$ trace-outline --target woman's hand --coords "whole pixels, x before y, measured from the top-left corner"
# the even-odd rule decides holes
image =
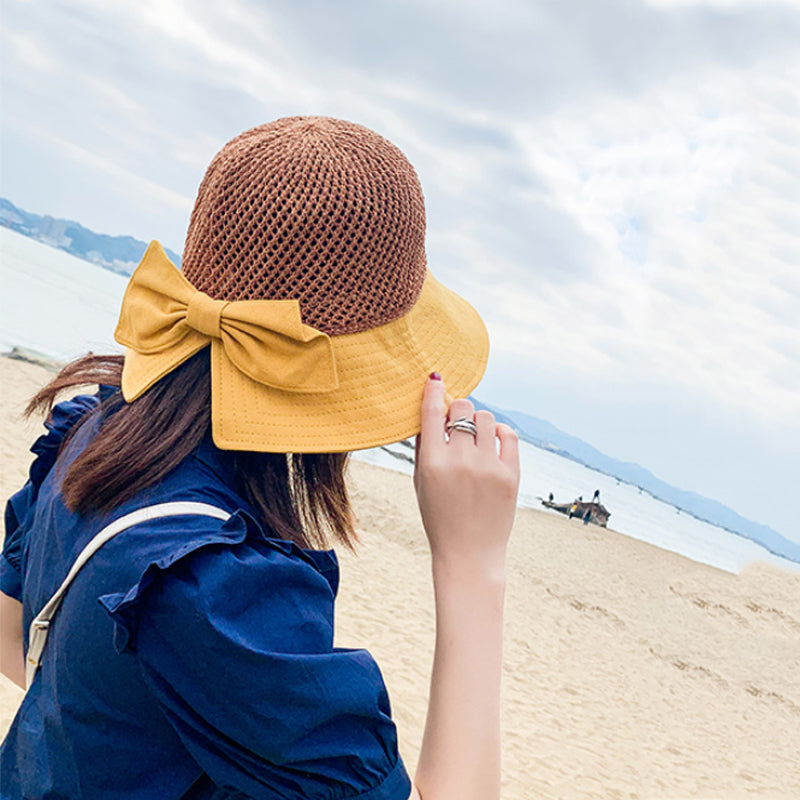
[[[431,547],[436,609],[436,640],[427,718],[412,797],[427,800],[496,800],[500,790],[500,682],[502,667],[502,630],[505,578],[505,551],[514,518],[519,477],[518,441],[510,427],[496,424],[491,412],[474,410],[469,400],[456,400],[446,410],[444,384],[432,376],[425,388],[414,480],[425,529]],[[463,418],[473,422],[478,433],[454,429],[446,439],[445,423]]]
[[[418,438],[414,481],[424,527],[429,540],[434,561],[455,567],[475,565],[501,566],[504,561],[506,545],[514,518],[520,474],[517,436],[509,426],[495,423],[493,415],[484,409],[475,412],[471,402],[463,399],[454,400],[448,410],[445,406],[445,388],[442,380],[431,377],[426,384],[422,407],[422,429]],[[446,439],[444,423],[461,418],[474,421],[478,435],[454,429]]]

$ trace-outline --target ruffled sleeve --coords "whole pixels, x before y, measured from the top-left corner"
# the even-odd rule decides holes
[[[29,469],[29,478],[24,487],[10,498],[6,505],[4,518],[5,528],[5,537],[0,565],[0,591],[21,601],[21,565],[27,521],[33,510],[41,484],[54,465],[63,441],[71,429],[81,418],[99,405],[100,399],[95,395],[80,395],[55,406],[45,424],[47,432],[36,440],[30,449],[36,456]]]
[[[239,543],[203,547],[175,563],[136,598],[136,648],[142,674],[187,750],[218,787],[254,798],[346,798],[406,800],[412,787],[400,758],[387,693],[377,665],[366,651],[333,648],[333,606],[335,586],[316,558],[286,542],[248,539]],[[115,609],[128,616],[124,624],[130,627],[130,602]]]

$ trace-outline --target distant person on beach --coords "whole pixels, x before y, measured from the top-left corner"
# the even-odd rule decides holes
[[[554,500],[554,495],[551,491],[549,494],[549,502],[553,502]]]
[[[591,520],[591,509],[587,509],[587,510],[583,518],[583,521],[584,525],[588,525]]]
[[[40,797],[184,800],[247,798],[481,799],[500,797],[499,708],[505,554],[515,512],[519,475],[517,435],[465,398],[483,375],[489,350],[486,331],[474,308],[438,283],[425,267],[423,195],[414,169],[395,146],[363,126],[327,118],[297,116],[254,128],[230,141],[213,160],[203,179],[188,229],[181,272],[171,263],[158,243],[151,243],[127,288],[116,333],[126,356],[87,356],[67,366],[33,398],[28,411],[51,410],[26,485],[7,503],[5,544],[0,564],[0,670],[28,690],[0,751],[3,800]],[[356,534],[344,477],[349,452],[418,436],[414,484],[432,559],[437,638],[425,730],[413,784],[403,765],[383,677],[368,651],[333,648],[333,607],[340,574],[330,544],[354,547]],[[94,383],[100,391],[55,404],[60,391]],[[74,575],[59,600],[56,591],[74,566]]]
[[[600,489],[596,489],[594,493],[592,502],[599,502],[600,493]]]

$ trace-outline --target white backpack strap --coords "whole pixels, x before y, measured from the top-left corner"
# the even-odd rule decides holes
[[[80,553],[59,588],[33,620],[29,628],[29,642],[26,660],[26,688],[30,686],[40,665],[51,622],[61,603],[64,595],[70,584],[80,570],[96,551],[116,535],[135,525],[158,518],[182,515],[201,515],[226,520],[232,515],[228,512],[207,503],[187,501],[163,503],[140,508],[115,520],[96,534]]]

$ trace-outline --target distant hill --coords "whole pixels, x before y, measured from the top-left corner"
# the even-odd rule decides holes
[[[0,198],[0,225],[120,274],[129,276],[138,264],[148,244],[129,236],[113,236],[96,233],[73,221],[34,214],[19,208],[5,198]],[[180,256],[166,248],[167,255],[178,267],[181,262]]]
[[[693,492],[674,487],[666,483],[638,464],[623,461],[607,456],[585,442],[562,431],[546,421],[525,413],[492,408],[472,398],[477,407],[489,408],[499,420],[511,425],[522,439],[535,446],[550,451],[642,489],[655,498],[672,505],[701,520],[753,541],[776,555],[800,563],[800,544],[786,538],[770,527],[745,518],[720,502],[703,497]]]

